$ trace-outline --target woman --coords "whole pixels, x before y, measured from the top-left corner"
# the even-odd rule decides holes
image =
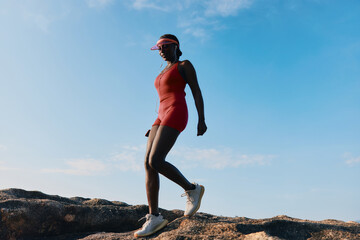
[[[165,160],[166,156],[174,144],[180,133],[185,129],[188,118],[188,114],[184,90],[187,83],[189,85],[193,95],[199,118],[197,129],[197,135],[200,136],[206,132],[207,128],[205,123],[203,99],[194,68],[189,60],[179,61],[179,57],[182,55],[179,42],[176,36],[169,34],[161,36],[157,44],[150,50],[158,50],[161,57],[168,63],[164,70],[157,77],[155,81],[155,87],[159,93],[160,103],[158,117],[147,134],[148,138],[145,160],[146,182],[146,189],[149,208],[149,214],[146,215],[146,221],[140,230],[135,232],[135,237],[141,237],[148,236],[156,232],[165,227],[168,221],[164,219],[159,212],[158,205],[159,181],[159,173],[181,186],[186,191],[183,195],[187,196],[187,202],[184,216],[193,216],[199,208],[204,191],[204,187],[195,183],[193,184],[188,181],[177,168]]]

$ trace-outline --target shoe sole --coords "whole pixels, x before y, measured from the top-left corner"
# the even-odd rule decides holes
[[[168,220],[165,219],[162,223],[151,232],[144,234],[140,235],[138,234],[134,234],[135,237],[145,237],[153,234],[157,232],[163,228],[168,224]]]
[[[187,215],[183,215],[186,217],[190,217],[194,215],[196,213],[200,207],[202,198],[205,191],[205,190],[204,186],[200,185],[201,189],[199,200],[197,206],[193,212]]]

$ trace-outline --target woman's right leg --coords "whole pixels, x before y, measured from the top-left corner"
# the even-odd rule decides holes
[[[149,158],[149,165],[159,173],[166,177],[180,186],[186,191],[188,190],[192,190],[195,186],[189,182],[175,166],[165,160],[167,155],[172,148],[176,141],[176,140],[180,133],[179,131],[173,128],[166,126],[160,125],[157,130],[155,138],[152,143],[151,150]]]
[[[147,147],[145,158],[145,170],[146,178],[145,176],[146,191],[149,208],[149,213],[152,214],[157,214],[159,213],[158,206],[158,199],[160,183],[159,180],[159,173],[149,165],[149,158],[154,139],[156,135],[157,131],[159,127],[160,126],[156,125],[152,127],[148,138]]]

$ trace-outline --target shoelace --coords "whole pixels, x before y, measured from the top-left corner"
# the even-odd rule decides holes
[[[182,197],[186,196],[187,198],[187,202],[192,202],[195,200],[191,197],[190,196],[190,192],[191,190],[187,191],[184,191],[186,192],[182,194],[181,197]]]
[[[151,216],[152,215],[148,214],[147,215],[139,219],[138,222],[139,222],[144,219],[146,219],[145,223],[143,224],[142,229],[144,229],[150,224],[150,220]]]
[[[146,219],[147,222],[150,218],[150,214],[148,214],[138,220],[138,222],[143,221],[141,220]]]

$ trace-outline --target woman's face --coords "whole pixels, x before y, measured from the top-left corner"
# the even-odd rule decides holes
[[[159,49],[159,55],[166,61],[172,61],[176,59],[177,58],[176,53],[177,45],[172,43],[173,44],[165,44],[160,46]]]

